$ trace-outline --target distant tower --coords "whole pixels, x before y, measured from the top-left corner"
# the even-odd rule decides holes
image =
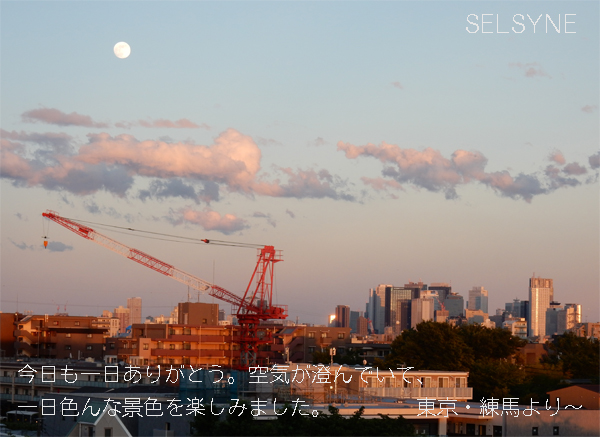
[[[345,305],[339,305],[336,307],[335,318],[335,323],[336,327],[350,327],[350,307]]]
[[[392,285],[381,284],[374,289],[370,289],[369,296],[369,300],[367,304],[367,318],[372,322],[375,333],[383,333],[385,325],[385,292],[387,287],[392,287]]]
[[[539,278],[534,277],[529,280],[529,322],[528,337],[544,337],[546,334],[546,310],[550,308],[550,304],[553,300],[554,295],[553,284],[553,279]]]
[[[142,297],[133,297],[127,299],[127,307],[130,311],[130,324],[138,324],[142,323]]]
[[[469,292],[468,304],[467,309],[472,310],[481,310],[485,313],[488,313],[488,291],[484,287],[478,286],[474,286]]]

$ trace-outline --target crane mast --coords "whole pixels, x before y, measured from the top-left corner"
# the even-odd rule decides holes
[[[268,246],[258,249],[257,263],[243,297],[237,295],[223,288],[190,274],[139,250],[125,245],[96,231],[89,227],[67,218],[62,217],[53,211],[48,210],[42,215],[80,236],[96,243],[122,256],[202,292],[206,292],[210,295],[234,306],[241,330],[240,335],[240,368],[245,369],[259,365],[258,346],[267,342],[269,337],[261,336],[258,328],[261,321],[271,319],[285,319],[287,315],[287,306],[281,305],[273,305],[272,298],[272,291],[274,271],[274,265],[283,260],[280,251],[275,250],[273,246]]]

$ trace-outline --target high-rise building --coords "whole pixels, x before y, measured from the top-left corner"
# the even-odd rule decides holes
[[[488,313],[488,291],[484,287],[478,286],[474,286],[469,292],[468,306],[466,307],[470,310],[481,310],[485,313]]]
[[[435,303],[435,299],[432,297],[424,297],[420,298],[411,300],[411,328],[413,328],[420,323],[424,321],[434,320]]]
[[[417,283],[411,281],[407,284],[404,284],[404,288],[407,288],[412,290],[412,299],[416,299],[420,297],[420,292],[423,290],[427,290],[427,284],[424,284],[421,280]]]
[[[350,324],[351,332],[354,333],[358,333],[358,321],[359,317],[363,317],[364,319],[364,312],[360,311],[350,311]]]
[[[385,326],[393,327],[393,333],[398,336],[402,331],[402,330],[410,328],[410,317],[408,316],[410,307],[410,302],[412,298],[412,290],[408,288],[390,286],[392,287],[386,287],[385,304]],[[402,309],[402,303],[405,302],[404,311]]]
[[[383,334],[385,325],[385,293],[386,287],[392,287],[392,285],[381,284],[374,289],[370,289],[369,296],[369,300],[367,304],[366,313],[367,318],[370,320],[376,333]]]
[[[512,317],[517,318],[528,318],[528,301],[522,301],[516,298],[510,303],[505,303],[505,309]]]
[[[437,291],[440,301],[441,302],[443,303],[448,296],[452,293],[452,288],[450,284],[444,283],[433,283],[427,288],[430,290]]]
[[[335,313],[335,321],[336,327],[344,327],[342,328],[350,327],[350,307],[345,305],[337,305]]]
[[[560,334],[564,333],[564,329],[561,333],[558,332],[558,321],[560,313],[564,311],[559,302],[550,302],[549,308],[546,309],[545,331],[546,335],[553,336],[551,335]]]
[[[544,337],[546,334],[546,310],[549,308],[554,296],[553,283],[553,279],[541,278],[533,276],[529,281],[529,321],[528,335],[531,337]]]
[[[581,323],[582,308],[580,304],[568,303],[565,305],[565,309],[572,309],[572,312],[567,320],[567,325],[566,329],[569,330],[575,328],[576,325]]]
[[[459,317],[464,315],[464,300],[463,296],[455,292],[451,292],[446,298],[444,302],[444,306],[449,313],[449,317]]]
[[[365,336],[368,335],[368,321],[365,317],[361,316],[359,316],[357,320],[357,324],[356,333],[361,336]]]
[[[114,309],[113,313],[113,317],[119,318],[119,333],[125,333],[130,325],[131,327],[130,316],[130,312],[129,308],[125,308],[121,306]]]
[[[142,323],[142,297],[133,297],[127,299],[127,307],[130,311],[130,324],[137,324]]]

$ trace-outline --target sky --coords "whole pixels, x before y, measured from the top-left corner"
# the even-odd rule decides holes
[[[125,304],[127,297],[143,297],[143,316],[165,314],[188,296],[188,288],[82,238],[41,217],[47,209],[88,224],[97,231],[242,296],[256,262],[255,249],[209,245],[123,230],[118,227],[191,238],[271,245],[282,251],[284,262],[276,264],[274,301],[289,308],[289,319],[324,325],[337,304],[364,311],[369,289],[381,284],[402,285],[410,281],[446,282],[466,298],[473,285],[488,289],[490,314],[516,298],[526,300],[531,275],[554,279],[555,301],[583,305],[583,321],[600,321],[599,236],[599,6],[597,2],[431,2],[419,1],[253,2],[64,2],[1,1],[0,51],[1,109],[0,199],[1,311],[95,315]],[[121,40],[131,45],[131,56],[120,60],[112,49]],[[219,303],[192,291],[192,301]]]

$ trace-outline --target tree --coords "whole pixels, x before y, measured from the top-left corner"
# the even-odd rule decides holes
[[[402,366],[409,366],[417,370],[468,370],[473,362],[473,352],[465,343],[459,334],[458,329],[450,324],[429,321],[418,324],[414,329],[406,330],[392,342],[390,354],[386,358],[384,362],[385,366],[391,368],[398,368]]]
[[[523,345],[524,341],[514,336],[508,331],[500,328],[492,329],[477,325],[464,325],[458,328],[448,324],[429,321],[418,324],[414,329],[406,330],[392,342],[391,352],[384,362],[384,366],[392,368],[411,367],[417,370],[430,370],[469,371],[469,384],[474,390],[474,399],[497,397],[505,397],[510,393],[512,385],[521,384],[525,376],[524,371],[513,361],[518,348]]]
[[[560,336],[555,337],[553,341],[549,346],[551,353],[543,359],[543,363],[549,364],[562,370],[564,377],[591,379],[595,382],[598,382],[600,371],[600,342],[596,339],[589,339],[585,337],[578,337],[574,332],[568,332]]]
[[[498,360],[511,358],[515,355],[519,347],[521,347],[527,342],[517,337],[513,336],[511,332],[505,329],[500,328],[490,329],[478,324],[470,324],[466,325],[461,325],[457,331],[467,346],[469,346],[473,352],[473,356],[474,360]]]

